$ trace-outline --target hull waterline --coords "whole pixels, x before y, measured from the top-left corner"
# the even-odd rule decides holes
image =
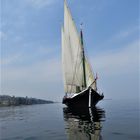
[[[68,106],[69,107],[80,108],[85,107],[83,108],[88,107],[89,107],[89,95],[90,93],[88,88],[87,90],[73,97],[69,98],[64,97],[62,103]],[[104,98],[104,95],[101,95],[92,89],[91,92],[90,100],[91,104],[90,107],[95,107],[98,102]]]

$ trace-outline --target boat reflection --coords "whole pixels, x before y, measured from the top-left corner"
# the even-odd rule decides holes
[[[94,108],[80,109],[82,110],[77,109],[63,108],[64,118],[65,123],[66,127],[65,127],[68,140],[102,140],[101,131],[102,127],[101,122],[105,120],[105,111],[102,109],[98,108]]]

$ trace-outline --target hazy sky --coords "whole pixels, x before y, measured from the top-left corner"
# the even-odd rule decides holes
[[[1,90],[0,94],[6,94],[18,96],[25,96],[41,98],[60,101],[64,95],[61,62],[61,26],[63,23],[63,0],[0,0],[1,4],[0,17],[1,15],[0,24],[1,54]],[[73,16],[79,30],[80,23],[83,23],[83,27],[85,50],[93,69],[93,71],[98,73],[99,80],[98,81],[98,88],[104,92],[105,98],[120,99],[125,97],[129,99],[134,98],[138,98],[139,75],[139,71],[138,67],[139,63],[139,30],[140,32],[138,11],[139,9],[139,0],[67,0]]]

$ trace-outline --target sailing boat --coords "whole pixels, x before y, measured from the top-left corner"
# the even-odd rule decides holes
[[[68,6],[66,0],[64,0],[64,24],[61,31],[62,35],[62,63],[63,69],[64,85],[65,95],[63,99],[62,103],[65,104],[70,107],[94,107],[98,102],[104,98],[104,97],[103,93],[102,96],[97,90],[97,76],[94,76],[90,65],[86,56],[85,57],[83,38],[83,33],[81,28],[80,34],[78,31],[75,24]]]

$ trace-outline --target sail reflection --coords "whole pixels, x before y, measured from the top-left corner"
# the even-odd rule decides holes
[[[102,126],[101,122],[105,120],[105,111],[102,109],[98,108],[94,108],[80,109],[82,110],[77,109],[63,108],[64,118],[66,125],[66,132],[68,139],[69,140],[102,140],[101,132]]]

